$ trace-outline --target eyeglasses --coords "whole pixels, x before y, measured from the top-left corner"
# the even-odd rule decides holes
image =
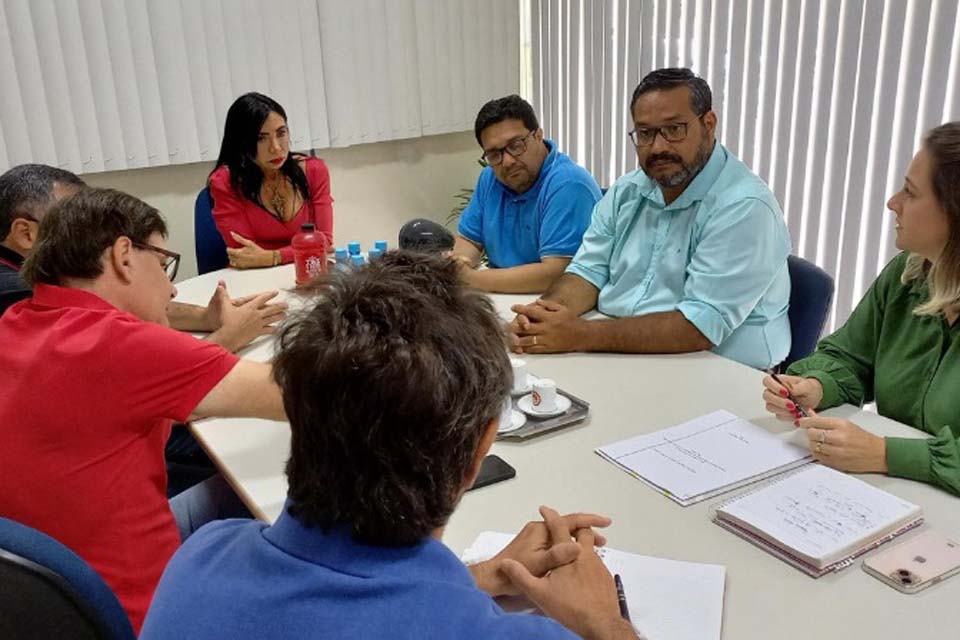
[[[164,257],[162,264],[163,269],[170,280],[173,281],[177,274],[181,257],[180,254],[158,247],[145,243],[132,242],[132,245],[140,249],[152,251],[157,253]]]
[[[526,141],[534,132],[530,131],[528,134],[520,138],[515,138],[502,148],[487,151],[481,156],[480,163],[484,166],[499,166],[503,161],[503,154],[506,153],[515,158],[519,157],[527,150]]]
[[[665,141],[672,143],[681,142],[687,137],[688,130],[688,126],[691,121],[666,124],[660,127],[637,127],[627,133],[635,147],[644,147],[651,146],[654,142],[655,138],[658,133],[662,136]],[[695,119],[700,119],[701,115]]]

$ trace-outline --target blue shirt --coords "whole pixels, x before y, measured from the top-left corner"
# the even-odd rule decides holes
[[[167,566],[153,599],[140,638],[279,639],[317,637],[355,640],[363,638],[477,638],[576,638],[560,624],[542,616],[505,612],[486,594],[478,589],[469,571],[447,547],[431,537],[412,547],[384,548],[356,543],[345,528],[325,532],[305,526],[285,509],[273,527],[251,520],[226,520],[208,524],[189,537]]]
[[[791,341],[788,313],[790,286],[787,261],[791,246],[781,209],[767,185],[718,142],[705,166],[675,201],[666,206],[660,186],[639,169],[620,178],[598,204],[581,247],[566,271],[580,276],[599,289],[598,311],[613,317],[630,317],[678,309],[714,346],[713,352],[756,368],[768,368],[781,362],[789,352]]]
[[[592,175],[563,153],[557,151],[555,142],[544,140],[550,152],[543,163],[537,180],[525,193],[517,194],[499,181],[489,166],[482,171],[471,199],[461,216],[458,228],[459,235],[485,248],[491,267],[504,268],[540,262],[543,257],[572,257],[580,246],[583,234],[589,224],[593,208],[602,195]]]

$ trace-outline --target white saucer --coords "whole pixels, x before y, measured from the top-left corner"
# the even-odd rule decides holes
[[[519,411],[515,410],[511,410],[511,424],[505,427],[502,426],[498,428],[498,434],[507,434],[517,430],[526,424],[527,419],[526,415]]]
[[[519,390],[513,389],[510,394],[514,397],[523,395],[528,394],[532,391],[533,381],[540,378],[529,373],[527,375],[527,383],[525,387]]]
[[[519,400],[517,404],[519,409],[528,415],[536,417],[551,417],[559,415],[563,413],[569,409],[571,405],[571,400],[558,392],[555,408],[551,411],[543,411],[538,409],[533,406],[532,394],[526,395]]]

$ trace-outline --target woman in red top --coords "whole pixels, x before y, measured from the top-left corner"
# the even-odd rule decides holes
[[[323,160],[289,152],[289,133],[285,111],[276,101],[260,93],[251,92],[239,97],[228,110],[219,158],[209,178],[214,220],[228,247],[229,263],[236,268],[258,268],[293,262],[293,253],[290,242],[303,223],[313,222],[332,247],[332,205],[327,168]]]

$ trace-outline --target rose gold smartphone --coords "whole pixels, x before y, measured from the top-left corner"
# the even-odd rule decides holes
[[[960,572],[960,544],[935,531],[927,531],[908,540],[864,560],[861,566],[865,571],[887,584],[902,592],[910,594],[915,593],[944,580]]]

